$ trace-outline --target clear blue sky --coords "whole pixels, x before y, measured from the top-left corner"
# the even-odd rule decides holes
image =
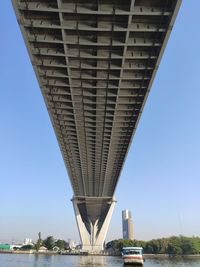
[[[116,191],[117,202],[108,233],[107,240],[121,237],[121,211],[126,208],[130,209],[133,217],[135,237],[139,239],[148,239],[173,235],[200,235],[200,87],[199,83],[200,71],[199,35],[200,21],[199,15],[200,5],[200,0],[183,1],[183,2],[160,66],[136,133]],[[58,238],[70,238],[78,240],[78,234],[71,202],[72,192],[69,181],[53,130],[21,34],[10,1],[0,1],[0,35],[1,39],[0,92],[0,197],[0,240],[22,240],[26,237],[37,239],[37,233],[41,230],[43,238],[51,234]]]

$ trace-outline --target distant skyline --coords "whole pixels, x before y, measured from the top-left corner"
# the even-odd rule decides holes
[[[148,240],[154,238],[181,234],[189,236],[200,235],[200,216],[199,212],[200,192],[200,125],[199,121],[200,113],[199,66],[200,56],[198,52],[200,39],[198,31],[200,24],[199,17],[200,1],[183,1],[183,2],[149,96],[130,149],[116,192],[116,204],[106,240],[122,237],[121,212],[125,209],[131,210],[134,227],[134,238]],[[43,238],[51,234],[57,238],[79,240],[73,208],[70,200],[73,194],[61,154],[29,57],[10,1],[0,1],[1,67],[0,75],[1,83],[0,97],[1,101],[0,110],[0,212],[0,240],[22,240],[27,237],[36,240],[38,232],[42,233]]]

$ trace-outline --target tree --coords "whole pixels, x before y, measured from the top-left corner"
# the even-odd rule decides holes
[[[182,255],[183,253],[183,251],[181,247],[181,241],[179,237],[174,237],[176,236],[169,238],[169,243],[167,249],[167,253],[170,255]]]
[[[55,243],[56,246],[59,247],[60,250],[69,249],[69,243],[64,240],[62,240],[58,239]]]
[[[38,239],[35,245],[35,248],[37,252],[38,252],[42,244],[41,232],[39,232],[38,235]]]
[[[120,239],[111,241],[106,245],[106,249],[112,250],[115,253],[120,253],[122,247],[131,246],[136,246],[143,247],[144,251],[144,253],[157,254],[164,254],[166,253],[170,255],[177,255],[196,254],[200,254],[200,237],[194,237],[196,236],[190,237],[178,236],[174,236],[167,238],[155,239],[148,241],[134,240],[130,240]]]
[[[25,245],[21,247],[20,250],[25,251],[32,250],[34,248],[33,245]]]
[[[158,254],[160,252],[161,248],[160,243],[158,239],[155,239],[150,241],[153,249],[153,254]]]
[[[190,238],[190,237],[181,236],[180,239],[181,243],[181,247],[184,255],[189,254],[198,254],[200,251],[200,249],[198,245],[197,239],[194,237]]]
[[[43,245],[49,250],[52,250],[55,245],[55,238],[54,240],[53,236],[49,236],[43,241]]]

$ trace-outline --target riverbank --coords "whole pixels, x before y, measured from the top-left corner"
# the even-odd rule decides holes
[[[78,251],[64,252],[50,251],[38,251],[38,252],[34,250],[27,250],[29,251],[21,250],[0,250],[0,254],[27,254],[44,255],[61,255],[78,256],[92,255],[101,256],[115,256],[117,255],[112,255],[106,252],[96,253],[98,252],[89,253],[85,251]]]
[[[188,255],[176,255],[160,254],[143,254],[144,256],[144,258],[149,259],[162,259],[177,258],[189,259],[192,258],[190,259],[196,258],[200,258],[200,254]]]
[[[44,255],[57,255],[76,256],[109,256],[122,257],[119,255],[113,254],[105,252],[99,253],[89,253],[77,251],[76,253],[75,251],[71,252],[63,253],[51,251],[37,252],[33,250],[27,251],[22,251],[16,250],[18,251],[10,250],[0,250],[0,254],[25,254]],[[161,259],[178,258],[189,259],[200,258],[200,254],[190,255],[177,255],[159,254],[143,254],[145,259]]]
[[[40,255],[38,254],[49,255],[57,255],[58,253],[59,252],[49,251],[41,252],[37,252],[33,250],[28,251],[18,250],[14,251],[16,250],[0,250],[0,254],[35,254]]]

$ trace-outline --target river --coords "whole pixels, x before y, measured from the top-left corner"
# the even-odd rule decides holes
[[[52,255],[54,256],[46,255],[40,255],[8,254],[0,254],[0,267],[123,267],[123,260],[119,257],[105,256],[70,256]],[[200,267],[200,258],[188,259],[149,259],[147,258],[145,262],[144,267]]]

